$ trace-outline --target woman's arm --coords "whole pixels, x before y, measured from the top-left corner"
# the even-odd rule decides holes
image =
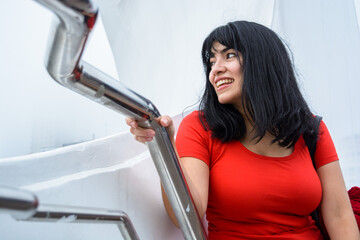
[[[193,199],[199,215],[202,218],[205,214],[207,207],[208,199],[209,177],[209,168],[203,161],[196,158],[188,157],[180,158],[180,164],[185,178]],[[155,131],[152,129],[146,129],[139,127],[137,121],[133,119],[127,118],[126,123],[131,127],[130,132],[134,135],[136,140],[143,143],[147,142],[152,140],[155,135]],[[174,135],[175,131],[172,120],[169,116],[163,116],[158,119],[159,124],[167,129],[171,141],[177,154],[174,139]],[[179,226],[175,217],[168,199],[164,191],[161,185],[162,195],[165,208],[170,218],[176,226],[180,227]]]
[[[321,210],[325,225],[331,240],[360,240],[360,236],[359,231],[351,205],[347,192],[341,170],[339,161],[335,161],[319,167],[317,171],[322,185],[323,193],[321,205]]]
[[[187,184],[189,188],[200,218],[203,218],[206,212],[208,200],[209,176],[209,169],[207,165],[202,161],[198,159],[189,157],[180,158],[181,167],[185,176]],[[162,193],[164,205],[167,212],[170,218],[175,225],[179,228],[179,225],[172,210],[171,206],[162,187]]]

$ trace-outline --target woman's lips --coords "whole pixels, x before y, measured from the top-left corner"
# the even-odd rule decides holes
[[[215,83],[217,92],[218,91],[219,91],[227,87],[232,83],[234,82],[234,79],[228,78],[224,78],[219,80],[218,79]]]

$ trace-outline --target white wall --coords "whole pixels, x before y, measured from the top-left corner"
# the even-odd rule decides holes
[[[25,0],[6,1],[0,0],[1,15],[0,28],[1,33],[0,44],[0,158],[15,156],[48,150],[70,144],[99,138],[125,130],[124,120],[122,116],[91,101],[61,86],[51,79],[46,70],[44,62],[45,52],[47,48],[48,34],[53,16],[53,14],[35,1]],[[117,74],[112,54],[102,25],[101,18],[99,18],[84,57],[85,60],[106,73],[116,78]]]
[[[355,7],[360,1],[356,0],[324,0],[314,1],[310,0],[298,1],[291,1],[281,0],[276,3],[272,28],[286,40],[293,52],[296,68],[303,91],[315,114],[322,115],[336,145],[344,175],[348,188],[354,185],[360,185],[360,110],[359,106],[360,102],[360,70],[359,66],[360,46],[359,18],[360,10]]]
[[[24,156],[0,159],[0,187],[13,187],[30,191],[37,196],[40,207],[48,204],[60,206],[70,206],[74,207],[123,211],[129,216],[140,238],[146,240],[179,240],[183,239],[181,231],[171,223],[165,211],[161,198],[160,180],[150,155],[145,145],[134,141],[132,136],[128,131],[108,137],[40,153],[31,154]],[[69,239],[74,240],[123,239],[115,224],[98,224],[72,223],[63,219],[56,222],[37,222],[17,221],[0,209],[0,240],[23,240],[27,239],[46,240],[58,240]],[[179,115],[174,118],[176,128],[182,119]]]
[[[123,211],[129,216],[140,238],[146,240],[179,240],[183,239],[181,231],[172,224],[167,215],[163,206],[161,198],[160,181],[149,153],[144,145],[130,140],[134,139],[130,133],[121,133],[110,137],[65,147],[46,152],[6,159],[0,159],[0,185],[9,186],[29,190],[38,197],[40,207],[46,204],[61,206],[68,206]],[[0,240],[24,240],[28,239],[41,240],[60,240],[67,239],[72,240],[123,239],[115,224],[91,224],[66,222],[65,219],[49,223],[17,221],[0,210]]]

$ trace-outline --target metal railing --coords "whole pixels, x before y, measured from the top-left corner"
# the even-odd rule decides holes
[[[35,0],[54,12],[57,16],[53,25],[53,32],[51,35],[50,46],[46,63],[48,72],[57,82],[66,87],[101,104],[129,117],[136,118],[142,127],[153,127],[156,133],[154,140],[148,143],[149,150],[159,175],[162,183],[185,239],[207,239],[206,233],[203,227],[185,180],[180,166],[179,161],[169,137],[167,131],[156,122],[156,118],[160,116],[159,112],[156,108],[150,101],[127,88],[118,81],[103,73],[99,70],[81,60],[81,57],[89,34],[95,23],[98,11],[90,0]]]
[[[125,240],[138,240],[139,238],[135,230],[129,217],[124,212],[116,210],[110,210],[94,208],[75,207],[52,205],[40,205],[36,196],[30,192],[7,187],[0,187],[0,213],[3,212],[9,214],[17,220],[29,221],[52,222],[81,223],[116,224]]]

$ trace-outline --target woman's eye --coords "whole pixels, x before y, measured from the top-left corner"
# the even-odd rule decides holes
[[[236,57],[236,54],[234,53],[227,53],[227,58],[231,58]]]

